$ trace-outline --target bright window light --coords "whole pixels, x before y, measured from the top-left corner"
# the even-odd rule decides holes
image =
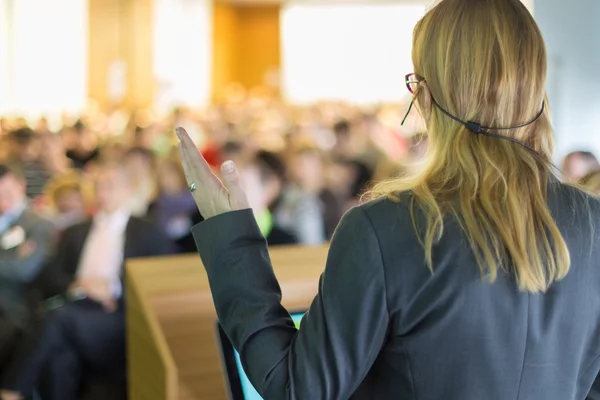
[[[85,106],[87,95],[87,2],[80,0],[0,0],[0,104],[0,114],[20,115],[36,119],[39,115],[56,116],[63,112],[77,113],[82,111]]]
[[[6,0],[0,0],[0,116],[5,113],[9,109],[9,105],[11,102],[11,91],[10,84],[11,86],[10,73],[10,57],[9,42],[10,32],[8,14],[8,9],[6,6]]]
[[[413,70],[411,56],[413,28],[425,12],[425,4],[366,4],[292,5],[283,6],[281,19],[282,49],[282,84],[284,94],[289,101],[296,103],[311,103],[322,100],[341,100],[362,103],[397,102],[406,97],[404,77]]]
[[[157,83],[156,108],[160,111],[166,111],[171,108],[179,105],[193,107],[206,105],[210,99],[211,62],[212,58],[212,2],[208,0],[154,0],[154,75]]]

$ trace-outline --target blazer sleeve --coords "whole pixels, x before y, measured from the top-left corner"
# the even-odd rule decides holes
[[[208,276],[219,320],[234,346],[240,353],[244,369],[257,391],[264,397],[270,399],[348,399],[358,387],[367,374],[383,346],[387,334],[389,321],[383,263],[378,239],[365,211],[356,207],[346,214],[339,226],[332,241],[325,270],[320,279],[318,294],[302,321],[300,330],[296,330],[288,312],[281,306],[281,292],[271,265],[266,245],[250,210],[232,212],[209,219],[193,228],[193,233]]]
[[[17,282],[30,282],[35,279],[43,265],[49,253],[49,247],[52,242],[53,228],[51,224],[47,221],[39,219],[32,230],[28,234],[28,240],[32,240],[35,245],[33,253],[23,258],[18,257],[16,248],[6,251],[0,251],[0,277],[9,280]]]
[[[77,270],[77,261],[82,250],[75,245],[77,236],[82,234],[80,225],[76,225],[65,230],[59,240],[53,255],[49,259],[46,265],[37,280],[35,286],[42,294],[43,298],[48,298],[64,292],[73,281]]]

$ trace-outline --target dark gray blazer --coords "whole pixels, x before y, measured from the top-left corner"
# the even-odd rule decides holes
[[[53,242],[54,228],[52,224],[27,207],[10,227],[21,226],[25,232],[26,239],[35,242],[35,248],[32,254],[25,258],[18,258],[17,247],[10,249],[0,249],[0,311],[6,313],[11,320],[18,324],[23,324],[29,315],[28,303],[25,299],[28,286],[31,281],[35,279],[45,262]]]
[[[600,400],[600,202],[574,189],[554,182],[549,191],[549,205],[571,252],[572,266],[568,276],[543,295],[520,292],[511,276],[503,272],[493,284],[482,280],[472,252],[455,220],[447,218],[443,237],[433,250],[435,272],[431,274],[424,261],[424,253],[413,230],[407,199],[397,204],[383,198],[348,211],[335,233],[318,294],[297,331],[286,310],[280,305],[281,293],[270,264],[266,246],[250,210],[232,212],[208,220],[192,228],[198,248],[208,273],[218,316],[227,334],[241,354],[244,367],[254,385],[266,399],[331,400],[335,399],[456,400]]]

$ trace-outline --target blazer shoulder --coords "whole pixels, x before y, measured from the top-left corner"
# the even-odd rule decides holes
[[[371,200],[356,207],[364,212],[372,224],[376,227],[381,225],[385,225],[398,218],[403,219],[410,217],[411,212],[410,212],[412,197],[412,193],[401,193],[393,198],[387,197],[382,197]]]
[[[53,231],[53,226],[52,222],[30,208],[26,208],[21,215],[17,220],[17,224],[22,225],[24,229],[31,231]]]
[[[548,199],[550,206],[554,211],[556,217],[563,217],[571,220],[581,218],[590,219],[600,224],[600,196],[573,185],[558,182],[550,186],[548,193]]]

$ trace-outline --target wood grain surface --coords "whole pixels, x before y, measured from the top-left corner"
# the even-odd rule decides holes
[[[227,393],[216,333],[216,316],[207,277],[199,255],[192,255],[130,260],[126,263],[127,325],[129,385],[130,400],[227,400]],[[283,247],[270,250],[271,259],[283,293],[283,304],[290,310],[307,309],[317,292],[318,280],[324,268],[328,247]]]

